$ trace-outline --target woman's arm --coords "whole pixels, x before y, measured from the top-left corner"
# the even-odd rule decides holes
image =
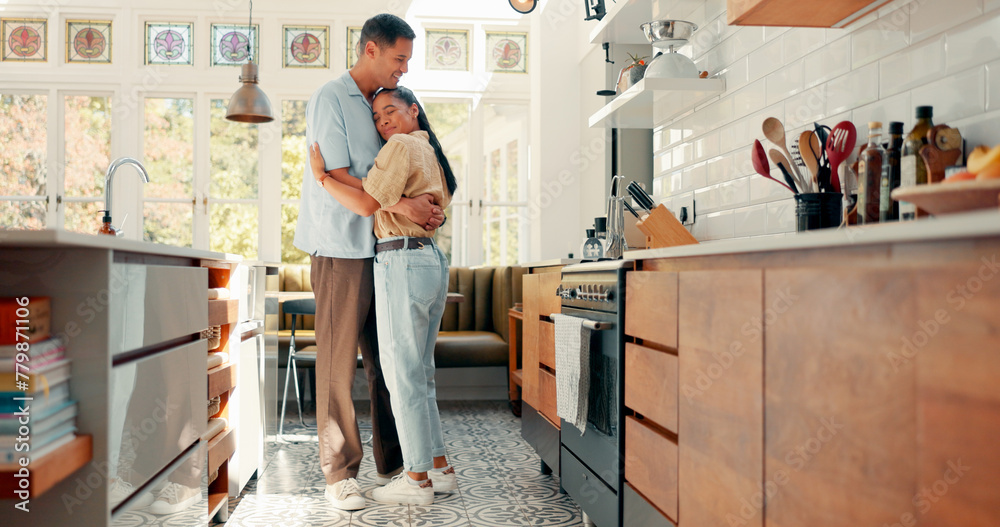
[[[310,164],[315,178],[319,185],[343,205],[357,214],[365,217],[370,216],[380,208],[380,204],[361,188],[361,181],[351,176],[346,167],[337,169],[327,172],[323,170],[325,166],[317,144],[313,144],[310,148]],[[352,181],[357,181],[357,187],[353,185]]]

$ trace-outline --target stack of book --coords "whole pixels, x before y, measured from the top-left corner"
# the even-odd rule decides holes
[[[33,328],[45,327],[45,332],[36,331],[29,337],[27,352],[24,345],[17,346],[23,339],[0,338],[0,424],[0,470],[20,466],[21,457],[36,460],[70,442],[75,437],[77,405],[70,397],[69,383],[72,363],[65,356],[66,346],[62,339],[48,335],[48,321],[32,320]],[[32,315],[42,315],[36,308]],[[5,309],[4,302],[0,302],[0,310]],[[46,308],[44,316],[49,316]]]

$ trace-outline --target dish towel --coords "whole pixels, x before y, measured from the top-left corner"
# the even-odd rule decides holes
[[[556,394],[557,398],[557,415],[574,425],[583,434],[586,430],[590,373],[590,330],[583,326],[584,319],[560,314],[551,314],[555,327]]]

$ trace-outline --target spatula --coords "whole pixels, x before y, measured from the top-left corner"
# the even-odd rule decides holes
[[[841,188],[838,171],[840,164],[850,156],[856,143],[857,133],[855,126],[850,121],[842,121],[833,128],[827,141],[826,148],[826,153],[829,160],[831,173],[830,177],[831,185],[833,192],[841,192]]]
[[[795,191],[788,185],[774,178],[770,174],[770,168],[764,148],[760,141],[755,138],[752,153],[752,163],[756,172],[762,176],[778,183],[794,193]]]

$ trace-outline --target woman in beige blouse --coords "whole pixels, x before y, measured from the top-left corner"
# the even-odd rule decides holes
[[[374,232],[377,238],[374,272],[379,345],[382,350],[382,365],[390,394],[406,470],[382,488],[374,489],[373,498],[379,502],[424,505],[433,504],[434,492],[457,490],[455,471],[447,462],[436,398],[433,351],[446,300],[448,279],[448,262],[432,239],[433,233],[405,217],[386,211],[403,197],[430,193],[443,210],[448,205],[458,183],[422,108],[409,88],[400,87],[378,91],[373,102],[373,117],[378,131],[386,142],[365,179],[332,175],[323,171],[324,163],[317,143],[310,147],[311,164],[318,184],[346,207],[363,216],[375,215]]]

